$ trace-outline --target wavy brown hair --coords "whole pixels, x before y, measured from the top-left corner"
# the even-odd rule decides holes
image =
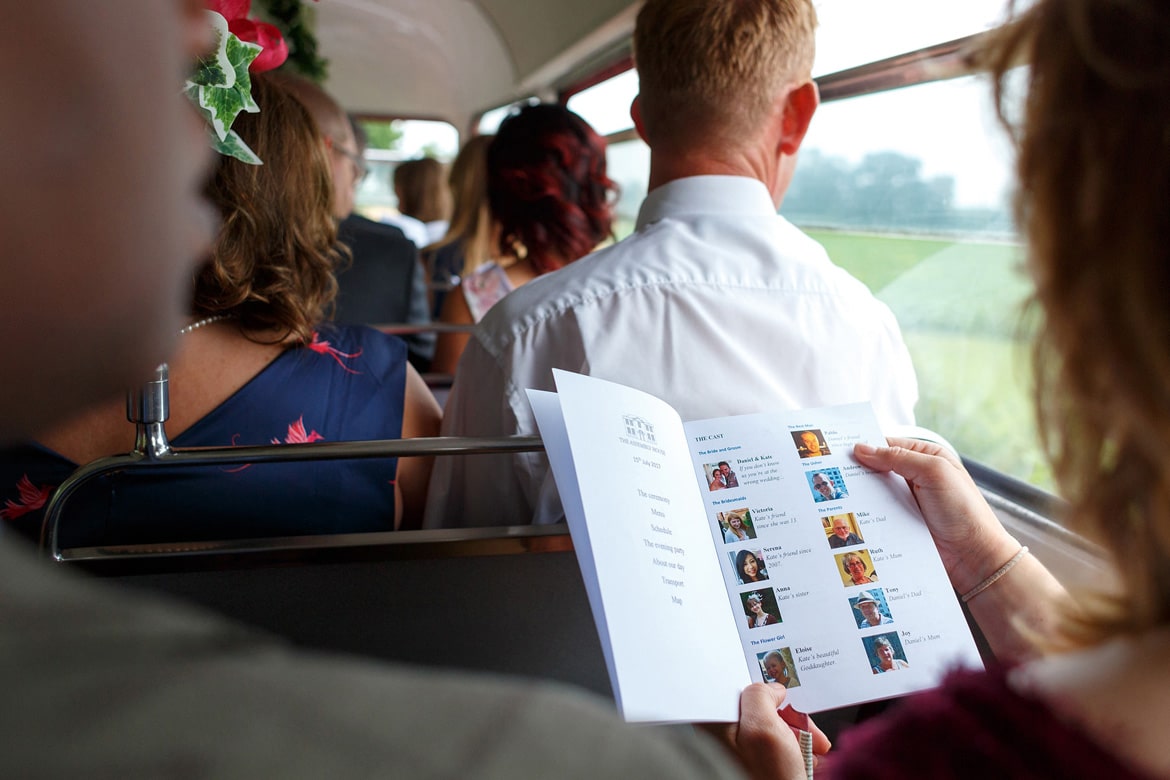
[[[292,336],[296,341],[308,343],[316,326],[326,317],[338,289],[333,269],[346,258],[344,247],[337,243],[337,227],[331,215],[332,183],[329,162],[321,136],[305,108],[279,83],[262,75],[252,75],[252,89],[260,113],[241,114],[233,127],[264,162],[256,167],[228,157],[221,158],[207,194],[219,210],[223,222],[211,258],[196,275],[193,310],[198,315],[231,314],[243,332],[255,340],[280,341]]]
[[[1016,215],[1029,244],[1030,263],[1036,285],[1035,300],[1046,315],[1035,347],[1036,405],[1042,438],[1063,494],[1071,504],[1069,526],[1104,547],[1114,560],[1122,592],[1080,594],[1076,610],[1067,610],[1062,636],[1075,646],[1170,624],[1170,310],[1164,293],[1170,286],[1170,7],[1162,0],[1041,0],[1013,21],[993,42],[990,55],[1001,117],[1014,115],[1009,69],[1019,62],[1031,62],[1021,126],[1014,129],[1019,151]]]

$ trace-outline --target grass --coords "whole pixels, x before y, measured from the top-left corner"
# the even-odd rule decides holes
[[[832,260],[866,284],[896,314],[918,373],[920,398],[916,411],[918,423],[943,435],[965,455],[1051,492],[1054,488],[1050,471],[1038,447],[1031,404],[1030,342],[1021,311],[1032,287],[1021,271],[1021,247],[1001,242],[873,234],[811,229],[805,231],[824,246]],[[632,220],[625,220],[616,231],[620,237],[632,230]]]
[[[1003,243],[877,235],[812,230],[808,233],[825,246],[833,260],[862,281],[896,314],[919,376],[920,399],[916,412],[919,424],[941,433],[966,455],[1047,490],[1053,490],[1051,474],[1037,444],[1031,401],[1030,340],[1021,312],[1031,286],[1020,270],[1020,247]]]

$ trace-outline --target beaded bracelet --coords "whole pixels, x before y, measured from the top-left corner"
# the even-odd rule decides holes
[[[1029,551],[1028,546],[1021,546],[1018,552],[1004,564],[990,575],[973,588],[961,596],[961,600],[966,603],[981,593],[992,585],[1009,572]]]

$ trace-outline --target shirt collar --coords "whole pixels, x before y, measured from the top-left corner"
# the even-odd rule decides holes
[[[727,214],[739,216],[764,215],[775,216],[777,211],[766,186],[757,179],[740,176],[707,175],[682,178],[671,181],[654,189],[648,194],[641,207],[637,219],[636,230],[667,217],[704,214]]]

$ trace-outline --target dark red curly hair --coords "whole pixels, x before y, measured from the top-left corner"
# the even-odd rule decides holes
[[[558,104],[529,105],[504,120],[487,152],[488,192],[491,213],[500,226],[500,252],[506,256],[516,256],[521,245],[538,273],[544,274],[585,255],[611,234],[615,183],[606,176],[606,142],[579,116]]]

